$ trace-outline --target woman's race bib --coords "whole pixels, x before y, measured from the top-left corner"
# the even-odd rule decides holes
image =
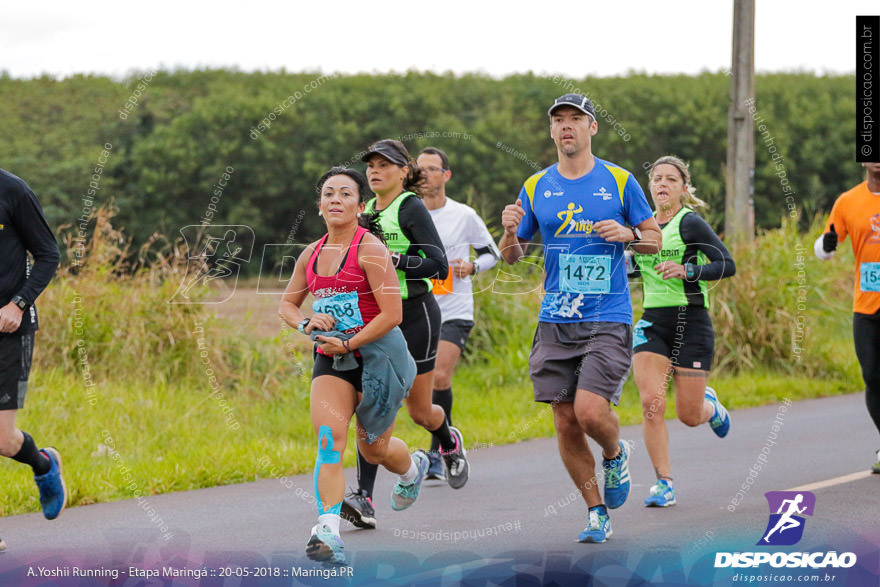
[[[316,299],[312,306],[315,313],[326,313],[336,318],[337,322],[335,326],[336,330],[345,331],[357,328],[364,325],[358,302],[358,296],[357,292],[345,292],[322,298]]]

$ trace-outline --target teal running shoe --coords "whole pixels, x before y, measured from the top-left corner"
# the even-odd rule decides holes
[[[728,412],[718,399],[715,390],[706,386],[705,398],[713,404],[715,412],[709,421],[711,427],[713,431],[718,437],[723,438],[728,434],[730,427],[730,417]]]
[[[651,487],[649,497],[645,499],[645,507],[668,507],[676,504],[675,493],[671,484],[665,479],[660,479],[656,484]]]
[[[60,454],[54,447],[48,447],[40,451],[51,461],[51,469],[43,475],[33,476],[39,491],[39,498],[44,516],[47,520],[52,520],[58,517],[65,507],[67,499],[67,491],[62,475],[62,466]]]
[[[618,508],[624,504],[628,496],[630,489],[630,476],[628,467],[629,459],[629,450],[626,444],[621,440],[619,441],[620,453],[613,459],[609,460],[603,458],[603,467],[605,476],[604,485],[604,495],[605,503],[609,509],[614,509]]]
[[[341,538],[338,534],[334,534],[326,524],[320,524],[312,527],[312,533],[306,548],[306,554],[309,559],[332,564],[345,565],[346,561],[343,542]]]
[[[578,536],[577,541],[581,543],[604,543],[612,534],[612,529],[610,519],[607,513],[605,506],[600,505],[589,509],[588,518],[588,525]]]
[[[420,486],[425,476],[430,465],[430,459],[424,450],[417,450],[412,455],[412,459],[416,464],[418,471],[416,479],[411,484],[402,484],[399,478],[393,489],[391,496],[391,506],[393,510],[400,511],[409,507],[417,500],[420,490]]]

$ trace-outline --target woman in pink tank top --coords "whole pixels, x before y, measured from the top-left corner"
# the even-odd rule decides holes
[[[335,166],[318,181],[318,213],[326,222],[327,234],[307,247],[299,257],[279,308],[279,314],[286,323],[309,336],[313,330],[344,333],[346,337],[316,335],[315,365],[310,393],[310,407],[314,430],[318,438],[318,456],[315,467],[315,493],[319,516],[317,525],[313,527],[306,551],[310,558],[338,564],[345,564],[344,548],[339,532],[341,507],[345,485],[342,463],[350,421],[360,400],[363,359],[358,357],[358,369],[342,371],[333,368],[333,356],[357,352],[358,348],[386,336],[402,321],[402,306],[398,279],[387,248],[375,234],[361,224],[365,195],[371,194],[366,179],[359,171]],[[363,455],[401,477],[405,486],[421,476],[421,461],[410,457],[406,443],[391,435],[390,427],[373,442],[366,442],[364,429],[358,421],[358,447]],[[314,297],[313,315],[306,319],[301,308],[310,292]],[[410,502],[398,501],[406,507],[416,500],[413,496]]]
[[[317,243],[313,252],[306,265],[306,278],[309,292],[315,297],[312,308],[316,314],[327,314],[336,319],[334,329],[349,334],[358,333],[381,312],[366,274],[360,265],[359,255],[360,245],[369,231],[358,225],[349,245],[341,249],[343,260],[335,273],[330,265],[331,275],[321,275],[318,271],[318,262],[330,234],[325,235]],[[340,251],[334,251],[328,246],[327,256],[334,259]],[[325,355],[319,346],[318,352]]]

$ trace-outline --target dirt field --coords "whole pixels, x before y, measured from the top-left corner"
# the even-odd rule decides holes
[[[283,289],[259,289],[256,279],[237,283],[234,289],[225,285],[215,288],[215,293],[210,297],[209,310],[214,311],[216,315],[230,321],[244,334],[260,338],[272,338],[279,334],[285,326],[278,315],[278,309]],[[305,337],[299,336],[291,337],[293,342],[301,341],[304,350],[312,345]],[[304,311],[310,312],[311,297],[307,299]]]

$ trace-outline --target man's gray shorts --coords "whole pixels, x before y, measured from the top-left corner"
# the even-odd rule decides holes
[[[574,401],[575,391],[581,389],[600,395],[614,405],[618,405],[623,385],[629,373],[632,357],[632,325],[623,323],[606,322],[551,323],[539,321],[536,331],[529,360],[529,373],[533,383],[535,401],[553,403]]]

